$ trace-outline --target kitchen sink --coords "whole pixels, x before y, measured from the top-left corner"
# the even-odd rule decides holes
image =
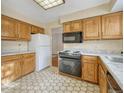
[[[117,57],[106,56],[107,59],[112,62],[118,62],[116,63],[120,62],[118,63],[123,63],[123,56]]]

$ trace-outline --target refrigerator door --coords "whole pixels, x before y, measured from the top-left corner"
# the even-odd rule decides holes
[[[31,41],[29,41],[29,50],[34,50],[39,47],[42,46],[50,46],[50,37],[48,35],[38,34],[34,34],[33,36],[32,34]]]
[[[37,44],[41,45],[46,45],[50,46],[50,37],[47,35],[40,35],[40,37],[39,42],[41,42]]]
[[[52,55],[51,54],[51,50],[49,46],[41,46],[37,48],[36,49],[36,71],[39,71],[49,66],[50,66],[51,62]]]

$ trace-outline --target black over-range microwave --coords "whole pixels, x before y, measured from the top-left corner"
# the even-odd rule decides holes
[[[83,39],[82,41],[83,38],[81,37],[83,36],[82,33],[83,32],[71,32],[69,33],[63,33],[63,43],[82,43]]]

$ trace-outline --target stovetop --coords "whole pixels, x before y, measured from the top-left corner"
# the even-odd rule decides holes
[[[76,51],[68,50],[64,50],[66,51],[62,51],[62,53],[73,54],[80,54],[80,51]]]
[[[80,59],[81,55],[80,51],[76,51],[67,50],[59,52],[60,57],[63,58],[75,58]]]

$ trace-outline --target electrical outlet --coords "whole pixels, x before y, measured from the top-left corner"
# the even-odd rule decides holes
[[[21,46],[21,44],[17,44],[20,46]]]

